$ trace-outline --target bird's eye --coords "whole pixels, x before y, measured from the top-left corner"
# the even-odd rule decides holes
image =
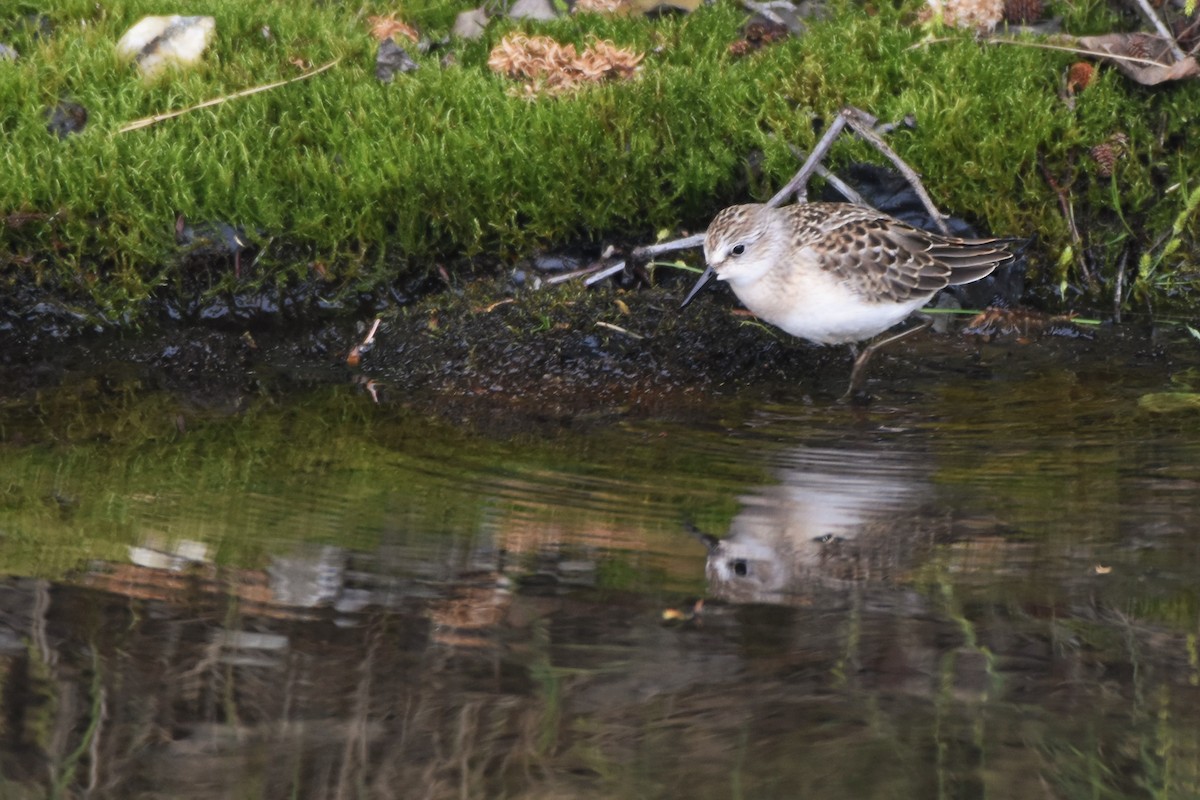
[[[740,256],[744,254],[746,249],[744,244],[739,243],[733,246],[730,251],[730,254],[734,256]]]

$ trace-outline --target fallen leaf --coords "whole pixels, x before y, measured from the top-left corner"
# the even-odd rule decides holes
[[[1140,84],[1149,86],[1171,81],[1200,76],[1200,64],[1193,55],[1177,61],[1174,56],[1171,43],[1161,37],[1141,32],[1128,33],[1119,33],[1077,38],[1076,43],[1098,57],[1113,64],[1116,68]]]
[[[975,335],[989,339],[995,336],[1014,336],[1022,343],[1027,343],[1043,333],[1061,334],[1071,330],[1074,315],[1048,315],[1034,310],[1019,308],[1005,308],[993,306],[983,310],[968,321],[962,332],[966,335]]]
[[[414,28],[396,19],[395,12],[386,16],[370,16],[367,21],[371,24],[371,35],[380,42],[392,38],[397,34],[404,36],[414,43],[419,42],[419,35]]]
[[[573,8],[573,13],[579,14],[586,13],[592,13],[604,15],[622,15],[629,12],[629,0],[577,0]]]

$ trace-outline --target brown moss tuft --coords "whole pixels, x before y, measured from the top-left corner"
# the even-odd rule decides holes
[[[530,96],[541,94],[555,94],[572,91],[583,85],[611,79],[628,79],[636,74],[645,55],[621,48],[606,40],[596,41],[579,53],[572,44],[562,44],[546,36],[529,36],[515,31],[504,37],[489,55],[488,65],[493,71],[513,79],[526,81],[523,91]]]

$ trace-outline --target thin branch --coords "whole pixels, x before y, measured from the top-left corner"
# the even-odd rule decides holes
[[[1160,18],[1147,0],[1136,0],[1138,6],[1155,28],[1159,34],[1169,45],[1172,53],[1177,61],[1185,60],[1186,55],[1167,26]]]
[[[837,115],[795,175],[765,204],[769,207],[777,207],[788,201],[794,193],[801,202],[806,201],[806,188],[809,178],[815,173],[825,178],[851,202],[865,205],[860,195],[821,165],[836,139],[847,125],[889,159],[904,176],[921,200],[930,216],[945,235],[950,233],[944,217],[934,204],[923,186],[917,173],[892,150],[874,130],[872,118],[861,110],[846,106]],[[664,253],[701,246],[704,240],[703,233],[676,240],[634,248],[629,257],[634,261],[648,260]],[[590,286],[625,268],[626,261],[621,261],[591,275],[585,283]],[[569,276],[556,276],[555,282],[577,276],[573,274]],[[793,148],[793,152],[800,156],[801,152]]]
[[[815,170],[817,165],[824,159],[835,140],[847,123],[846,115],[840,112],[815,147],[808,159],[788,183],[767,202],[767,207],[777,207],[787,200],[792,193],[797,193],[800,200],[806,200],[806,191],[800,191],[806,187],[808,179]]]
[[[835,174],[822,165],[818,164],[815,169],[816,174],[821,177],[850,203],[861,205],[867,204],[862,196],[848,184]],[[802,160],[806,158],[804,152],[798,148],[789,144],[789,149],[798,159]]]
[[[858,134],[891,160],[898,170],[902,173],[918,196],[940,231],[945,235],[950,235],[950,231],[941,212],[935,206],[920,180],[918,174],[900,158],[872,128],[873,121],[861,110],[849,107],[841,110],[841,115]]]
[[[1129,247],[1127,246],[1122,249],[1122,253],[1118,262],[1118,266],[1113,297],[1113,310],[1114,320],[1117,324],[1121,324],[1122,297],[1124,290],[1124,285],[1129,254]]]
[[[194,111],[224,103],[228,101],[266,91],[309,78],[327,70],[340,63],[340,57],[314,70],[291,79],[276,82],[244,90],[228,95],[211,99],[187,108],[155,115],[128,123],[117,130],[117,133],[123,133],[144,128]]]
[[[1078,268],[1088,286],[1089,291],[1095,291],[1095,282],[1084,255],[1084,243],[1076,223],[1073,210],[1068,191],[1069,186],[1064,186],[1057,181],[1046,166],[1043,155],[1039,154],[1038,158],[1039,166],[1047,183],[1055,193],[1059,202],[1061,212],[1068,227],[1072,243],[1073,254]]]
[[[590,286],[600,281],[625,269],[626,262],[623,260],[589,277],[585,281],[585,286]]]
[[[631,259],[635,261],[645,261],[650,260],[662,254],[679,250],[693,248],[702,246],[705,238],[704,234],[697,234],[684,238],[635,248],[631,253]],[[625,262],[621,262],[622,269]],[[605,270],[606,274],[613,274]],[[614,268],[612,272],[618,271]]]
[[[847,107],[842,109],[827,129],[804,163],[787,184],[765,204],[769,207],[776,207],[786,202],[794,193],[800,201],[806,200],[806,188],[809,178],[815,173],[822,175],[852,202],[861,203],[862,197],[823,167],[821,163],[847,124],[891,160],[912,186],[929,213],[943,233],[949,234],[943,215],[938,211],[921,183],[918,174],[892,150],[872,128],[869,116],[857,108]],[[662,253],[699,246],[703,243],[704,235],[696,235],[688,238],[637,248],[630,255],[635,259],[648,259]],[[615,266],[589,278],[589,285],[618,270]]]
[[[636,340],[644,340],[646,336],[632,332],[627,329],[617,325],[602,321],[596,321],[594,325],[601,327],[626,335]]]
[[[548,285],[553,285],[596,273],[601,267],[601,263],[597,262],[584,268],[551,276],[543,281]],[[620,262],[623,269],[624,262]]]

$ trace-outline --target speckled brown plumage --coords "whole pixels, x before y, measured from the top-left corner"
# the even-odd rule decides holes
[[[728,283],[747,308],[765,320],[800,338],[828,344],[866,340],[904,319],[944,287],[974,281],[991,273],[997,265],[1012,256],[993,239],[958,239],[923,231],[868,207],[841,203],[806,203],[777,208],[756,204],[734,206],[721,211],[709,226],[705,241],[705,257],[715,276]]]
[[[843,203],[803,203],[776,209],[789,224],[792,250],[812,249],[821,269],[833,275],[867,300],[901,302],[918,295],[926,296],[947,286],[971,282],[990,274],[997,264],[1012,257],[991,239],[967,240],[943,236],[921,230],[867,207]],[[710,226],[710,231],[733,231],[748,224],[749,213],[762,213],[763,206],[744,205],[730,207],[719,213]]]

